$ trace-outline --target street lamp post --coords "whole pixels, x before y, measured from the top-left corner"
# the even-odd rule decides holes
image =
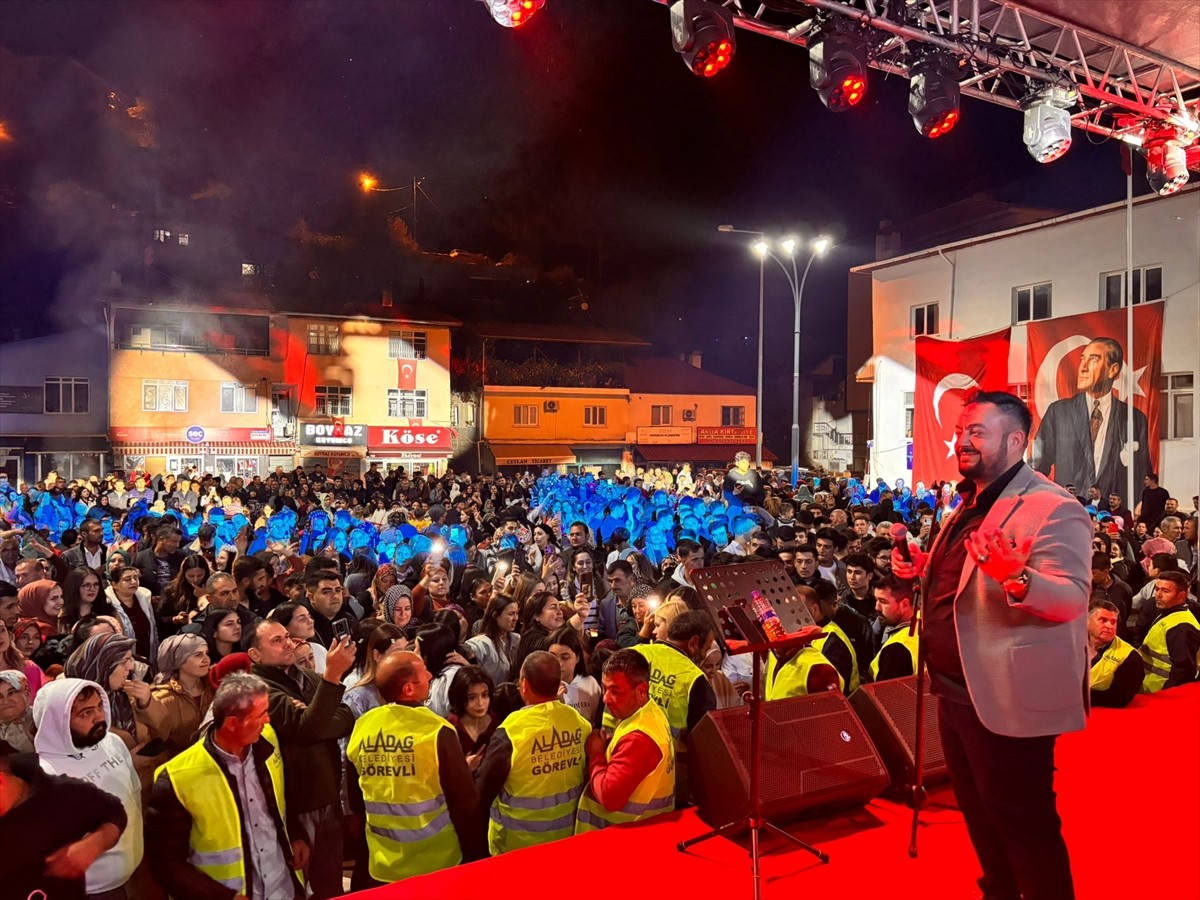
[[[761,469],[762,465],[763,437],[763,403],[764,313],[765,252],[755,250],[760,262],[758,309],[757,375],[756,390],[756,441],[755,462],[756,468]],[[765,235],[758,231],[737,229],[730,225],[724,224],[718,226],[718,231],[724,233],[739,233],[755,235],[759,239],[753,247],[766,249]]]

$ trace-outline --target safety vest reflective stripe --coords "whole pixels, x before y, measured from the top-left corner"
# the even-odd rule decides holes
[[[620,813],[632,815],[640,815],[673,807],[674,804],[673,797],[664,797],[643,803],[639,803],[629,802],[619,810]]]
[[[574,823],[576,814],[574,810],[557,818],[548,820],[528,820],[516,818],[493,805],[489,813],[490,820],[499,826],[514,831],[521,831],[537,833],[546,833],[571,828]]]
[[[375,834],[402,843],[428,839],[434,837],[451,823],[448,808],[443,806],[442,810],[428,825],[421,827],[395,828],[387,828],[372,822],[368,824],[369,830]]]
[[[1163,689],[1171,674],[1172,662],[1167,644],[1167,633],[1176,627],[1187,626],[1200,630],[1200,623],[1188,608],[1182,607],[1176,611],[1163,616],[1154,623],[1139,650],[1147,666],[1142,685],[1142,693],[1152,693]]]
[[[445,796],[440,794],[430,800],[406,804],[377,802],[379,801],[366,802],[364,805],[366,814],[397,816],[402,817],[412,817],[424,815],[438,810],[446,806]]]
[[[582,783],[567,791],[544,797],[525,797],[512,794],[506,789],[502,789],[499,795],[500,802],[506,805],[521,809],[532,810],[549,809],[567,802],[574,802],[582,795],[584,787]]]
[[[207,852],[190,851],[188,859],[190,863],[197,866],[209,866],[226,865],[241,861],[243,857],[243,849],[239,846],[228,850]]]
[[[1114,638],[1103,654],[1091,668],[1090,673],[1090,686],[1092,690],[1105,690],[1111,687],[1116,672],[1125,660],[1135,650],[1131,645],[1119,638]]]

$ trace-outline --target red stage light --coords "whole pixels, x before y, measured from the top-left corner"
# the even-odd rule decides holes
[[[721,71],[729,65],[732,57],[730,51],[732,46],[726,41],[711,43],[701,49],[695,56],[692,67],[694,72],[705,77],[711,77]]]

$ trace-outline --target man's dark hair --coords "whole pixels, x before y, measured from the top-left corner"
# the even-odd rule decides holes
[[[1172,553],[1155,553],[1150,558],[1150,565],[1160,572],[1168,572],[1177,570],[1178,568],[1176,555]]]
[[[829,540],[837,551],[845,548],[847,543],[846,537],[833,528],[826,526],[818,529],[815,534],[815,540]]]
[[[1165,580],[1170,582],[1175,585],[1176,589],[1186,593],[1189,587],[1189,580],[1186,574],[1176,569],[1177,570],[1165,571],[1160,572],[1156,580]]]
[[[177,536],[182,537],[182,530],[172,523],[160,525],[155,532],[155,541],[161,541],[173,536]]]
[[[668,637],[670,641],[685,644],[694,637],[699,638],[703,645],[708,635],[714,633],[712,618],[707,612],[689,609],[677,616],[670,624],[668,628]]]
[[[690,539],[685,538],[678,541],[676,545],[676,556],[681,559],[688,556],[702,549],[701,545],[697,542]]]
[[[201,543],[207,543],[215,539],[217,530],[215,526],[210,523],[206,523],[201,525],[197,531],[197,537]]]
[[[628,560],[622,559],[618,559],[607,566],[606,573],[609,577],[619,571],[632,578],[635,573],[632,565]]]
[[[977,391],[968,393],[966,400],[967,404],[987,403],[996,406],[1000,412],[1018,424],[1018,428],[1029,440],[1032,427],[1032,415],[1026,403],[1014,394],[1000,391]]]
[[[815,560],[816,556],[816,552],[815,547],[811,544],[799,544],[793,550],[794,556],[805,555],[812,556]]]
[[[561,664],[558,658],[545,650],[535,650],[526,657],[521,666],[520,677],[527,681],[535,694],[540,698],[556,699],[561,680]]]
[[[838,594],[836,586],[831,582],[824,578],[818,578],[811,587],[816,597],[822,608],[836,609],[838,603]]]
[[[642,684],[648,684],[650,679],[650,666],[646,657],[631,648],[626,648],[615,651],[605,662],[602,673],[611,676],[622,673],[633,687]]]
[[[232,573],[237,582],[253,578],[259,571],[267,568],[265,561],[253,556],[239,556],[234,563]]]
[[[873,557],[885,551],[890,551],[894,543],[889,538],[880,536],[874,537],[866,543],[865,549],[868,554]]]
[[[1094,610],[1101,609],[1120,615],[1120,610],[1115,603],[1106,599],[1100,598],[1091,601],[1088,608],[1089,617]]]
[[[1110,337],[1095,337],[1090,340],[1088,344],[1097,344],[1106,347],[1106,367],[1116,364],[1119,368],[1123,363],[1123,349],[1120,343],[1116,340]]]
[[[871,576],[875,571],[873,560],[866,553],[855,553],[847,556],[842,560],[847,568],[854,567],[862,569]]]
[[[906,599],[911,603],[913,599],[913,582],[900,579],[893,575],[886,575],[878,578],[872,584],[872,589],[877,591],[882,590],[888,590],[896,599]]]
[[[1159,482],[1159,477],[1158,473],[1151,472],[1146,474],[1145,478],[1146,477],[1157,485]]]
[[[1112,563],[1110,555],[1102,551],[1097,551],[1092,554],[1092,559],[1091,566],[1092,570],[1108,571],[1112,568]]]
[[[309,571],[305,577],[305,584],[306,590],[313,590],[317,589],[320,583],[327,581],[341,581],[337,569],[320,568],[316,568]]]

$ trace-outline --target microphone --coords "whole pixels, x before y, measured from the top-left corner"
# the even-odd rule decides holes
[[[890,527],[889,534],[895,546],[899,551],[906,562],[912,562],[912,557],[908,542],[908,528],[902,523],[893,523]]]

